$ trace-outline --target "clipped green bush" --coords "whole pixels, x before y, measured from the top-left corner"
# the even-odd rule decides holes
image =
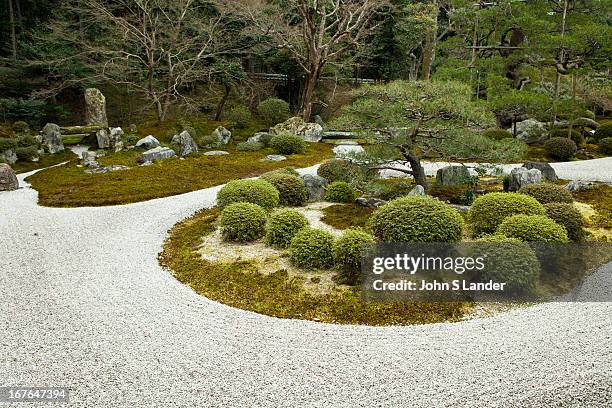
[[[38,142],[35,136],[29,135],[25,135],[19,136],[17,139],[17,144],[19,147],[23,147],[38,146]]]
[[[568,137],[578,145],[579,145],[585,141],[581,133],[577,129],[572,129],[571,132],[567,129],[551,129],[549,132],[549,137],[552,138],[568,138]]]
[[[464,224],[463,218],[456,210],[441,201],[425,196],[407,196],[390,201],[379,208],[372,216],[370,220],[371,229],[376,237],[385,242],[457,242],[461,240]]]
[[[568,242],[568,235],[566,229],[562,226],[558,224],[546,215],[525,215],[521,214],[508,217],[504,219],[497,229],[497,233],[510,238],[516,238],[524,242],[536,242],[559,243],[564,243]]]
[[[38,157],[38,150],[36,147],[32,146],[28,146],[26,147],[18,147],[15,149],[15,153],[18,159],[18,160],[25,161],[31,161],[36,158]]]
[[[547,183],[539,183],[537,184],[532,184],[522,187],[519,191],[519,193],[525,194],[533,197],[542,204],[553,203],[555,202],[560,203],[573,203],[573,198],[570,192],[563,187],[555,184]]]
[[[301,206],[305,204],[309,196],[304,180],[302,178],[289,174],[281,172],[273,172],[266,174],[263,178],[274,186],[278,190],[279,194],[280,204],[287,206]]]
[[[596,139],[595,140],[599,141],[606,138],[612,138],[612,122],[607,122],[609,123],[604,123],[599,126],[595,131],[594,135],[592,136]]]
[[[246,128],[252,120],[252,115],[248,107],[242,105],[238,105],[233,107],[227,112],[225,116],[226,120],[230,122],[233,127],[241,129]]]
[[[265,147],[263,143],[257,142],[251,142],[247,141],[247,142],[238,143],[236,146],[236,150],[243,151],[257,151],[261,150]]]
[[[609,138],[604,138],[599,141],[598,146],[599,151],[605,154],[612,155],[612,137],[607,137]]]
[[[343,277],[351,283],[360,272],[363,252],[365,246],[375,243],[374,237],[361,229],[355,228],[351,228],[344,231],[342,235],[334,242],[333,250],[335,263],[339,268]]]
[[[550,157],[561,160],[566,160],[574,156],[577,151],[577,147],[576,143],[572,140],[565,137],[554,137],[544,142],[544,150]]]
[[[296,266],[303,268],[324,268],[332,266],[334,259],[333,254],[334,236],[330,233],[321,229],[309,227],[304,227],[292,238],[288,251],[291,262]]]
[[[226,184],[219,192],[217,196],[217,204],[219,208],[223,208],[233,203],[240,202],[246,202],[256,204],[268,210],[278,206],[279,204],[279,192],[274,186],[267,181],[263,180],[235,180]]]
[[[356,197],[356,193],[350,186],[348,183],[341,181],[337,181],[330,184],[326,189],[325,200],[330,202],[341,203],[350,203],[354,201]]]
[[[267,180],[268,178],[273,176],[277,174],[281,174],[294,176],[298,177],[301,175],[292,167],[287,167],[283,168],[277,169],[264,173],[260,177]]]
[[[304,153],[306,149],[306,143],[301,136],[286,134],[280,134],[272,137],[268,145],[277,153],[287,155]]]
[[[478,239],[475,248],[476,256],[482,256],[486,257],[485,269],[478,276],[479,280],[483,282],[491,280],[498,282],[506,282],[505,292],[515,294],[528,294],[533,290],[540,274],[540,263],[533,249],[527,244],[515,238],[511,238],[501,235],[490,235]]]
[[[248,242],[256,240],[264,236],[267,217],[267,213],[265,209],[255,204],[243,202],[237,202],[229,205],[222,210],[220,215],[219,224],[221,228],[221,232],[224,240],[240,242]]]
[[[214,148],[219,146],[220,144],[219,139],[213,134],[209,134],[201,137],[199,141],[199,146],[203,148]]]
[[[287,209],[281,209],[272,213],[267,222],[265,240],[267,245],[275,248],[282,249],[286,248],[290,245],[291,241],[298,231],[309,225],[306,217],[298,211]]]
[[[0,138],[0,152],[5,151],[10,149],[12,150],[16,148],[17,146],[17,141],[16,139],[8,138]]]
[[[518,193],[490,193],[477,198],[474,202],[469,213],[469,219],[475,234],[479,236],[485,234],[493,234],[501,222],[507,217],[519,214],[534,215],[545,215],[544,207],[533,197]]]
[[[29,131],[29,126],[27,122],[23,121],[17,121],[13,123],[12,128],[16,133],[24,133]]]
[[[257,111],[261,118],[265,121],[267,125],[272,126],[283,122],[287,120],[290,116],[290,109],[289,104],[285,101],[281,99],[277,98],[268,98],[258,104]]]
[[[585,236],[584,230],[585,220],[581,213],[573,204],[567,203],[549,203],[544,205],[548,217],[566,229],[569,240],[574,241],[582,241]]]
[[[499,140],[513,138],[513,137],[512,133],[504,129],[488,129],[483,132],[483,136],[493,140]]]
[[[337,181],[342,181],[350,183],[356,178],[361,177],[362,169],[357,165],[346,160],[332,159],[334,160],[329,160],[321,164],[317,170],[317,175],[326,179],[330,183]]]

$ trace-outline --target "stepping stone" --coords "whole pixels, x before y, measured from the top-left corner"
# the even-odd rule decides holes
[[[269,155],[260,161],[283,161],[287,159],[285,156],[279,155]]]
[[[230,154],[226,151],[210,151],[203,154],[206,156],[219,156],[228,155]]]

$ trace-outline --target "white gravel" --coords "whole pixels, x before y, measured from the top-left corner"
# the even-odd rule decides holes
[[[382,328],[331,325],[271,318],[221,305],[198,295],[159,266],[156,258],[169,227],[196,210],[212,204],[218,188],[125,206],[66,209],[37,207],[35,190],[25,188],[0,195],[0,386],[66,386],[71,388],[71,406],[86,407],[545,407],[609,407],[612,403],[612,303],[554,303],[513,310],[502,315],[452,324]]]

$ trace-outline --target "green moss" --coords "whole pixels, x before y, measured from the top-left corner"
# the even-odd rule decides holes
[[[349,204],[345,205],[339,204],[327,207],[322,210],[323,214],[324,214],[320,221],[337,229],[343,230],[352,227],[366,227],[369,219],[375,210],[354,204]]]
[[[212,300],[242,309],[280,318],[316,320],[322,322],[344,324],[393,325],[420,324],[459,320],[472,309],[470,303],[436,302],[366,303],[361,300],[359,286],[334,290],[328,293],[316,294],[307,291],[303,288],[306,278],[291,277],[284,269],[271,274],[261,274],[251,262],[213,263],[203,260],[196,250],[202,237],[214,231],[218,210],[212,209],[202,211],[190,218],[176,225],[170,232],[160,257],[160,264],[172,270],[176,278],[200,294]]]
[[[23,173],[31,171],[56,165],[60,163],[65,162],[72,161],[75,165],[79,157],[69,150],[65,150],[55,154],[49,154],[41,155],[38,162],[19,161],[11,166],[16,173]]]
[[[594,216],[589,218],[588,222],[588,226],[592,228],[597,228],[612,229],[612,186],[606,185],[600,185],[594,188],[578,191],[573,193],[575,200],[584,203],[591,205],[596,212]]]
[[[304,167],[314,165],[330,155],[331,150],[329,146],[322,144],[308,144],[308,150],[302,155],[293,155],[283,162],[259,161],[271,152],[269,148],[258,152],[241,152],[234,149],[233,145],[227,148],[231,155],[213,157],[205,156],[202,152],[191,155],[187,160],[170,159],[157,162],[150,166],[139,166],[137,160],[142,152],[132,150],[114,154],[98,159],[102,165],[116,164],[130,166],[131,170],[101,174],[85,174],[82,168],[77,168],[75,163],[57,168],[49,169],[32,176],[28,180],[39,193],[39,201],[41,205],[57,207],[99,206],[131,203],[180,194],[223,184],[233,179],[255,177],[265,172],[287,166]]]

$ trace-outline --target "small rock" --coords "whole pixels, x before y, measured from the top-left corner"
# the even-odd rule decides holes
[[[204,153],[205,156],[219,156],[228,155],[230,154],[226,151],[209,151]]]
[[[8,149],[1,153],[0,156],[4,161],[10,165],[15,164],[18,160],[18,156],[17,156],[15,151],[11,149]]]
[[[159,146],[159,147],[154,148],[147,151],[142,154],[142,158],[143,162],[151,161],[162,160],[174,157],[176,157],[176,153],[171,149],[167,147],[163,147]]]
[[[314,175],[307,174],[302,176],[304,182],[307,190],[309,194],[309,201],[314,202],[323,200],[325,193],[325,188],[327,187],[328,183],[326,179],[322,177]]]
[[[355,200],[355,204],[368,208],[377,208],[386,203],[386,202],[387,201],[375,198],[360,197]]]
[[[9,191],[18,190],[19,186],[18,180],[13,170],[9,165],[4,163],[0,163],[0,191]]]
[[[153,162],[149,161],[145,161],[145,162],[140,165],[143,166],[148,166],[153,165]]]
[[[355,155],[365,152],[364,148],[355,142],[347,141],[349,142],[340,142],[334,147],[333,151],[337,158],[350,158]]]
[[[185,157],[193,153],[198,152],[198,147],[191,135],[186,131],[184,131],[179,134],[180,154],[181,157]]]
[[[568,191],[572,192],[591,189],[595,187],[596,183],[586,181],[582,181],[578,180],[576,181],[572,181],[565,186],[565,187]]]
[[[436,184],[445,186],[465,184],[469,182],[471,178],[471,176],[468,168],[464,166],[461,165],[457,166],[449,166],[439,169],[436,174]]]
[[[261,137],[267,137],[269,134],[266,132],[257,132],[252,136],[247,139],[247,142],[254,143],[262,143],[261,139],[263,138]]]
[[[546,180],[553,181],[557,181],[558,177],[555,171],[549,163],[541,162],[527,161],[522,167],[529,169],[537,169],[541,171],[542,177]]]
[[[119,165],[111,165],[107,166],[98,168],[93,168],[86,170],[85,169],[85,173],[90,174],[100,174],[109,172],[114,171],[128,170],[129,168],[130,167]]]
[[[215,136],[219,142],[220,144],[224,144],[224,145],[228,144],[231,139],[232,135],[230,131],[227,129],[221,126],[217,127],[214,132],[213,130],[213,136]]]
[[[461,213],[467,213],[469,212],[471,207],[469,206],[460,205],[452,204],[448,204],[452,207]]]
[[[534,168],[529,170],[523,167],[512,169],[510,176],[509,191],[518,191],[521,187],[532,184],[536,184],[541,183],[542,179],[542,174],[540,170]]]
[[[136,143],[136,147],[140,147],[148,149],[152,149],[160,146],[160,142],[153,136],[149,135],[144,138],[141,139]]]
[[[421,185],[417,185],[407,194],[410,196],[425,196],[426,194],[424,187]]]
[[[268,155],[261,161],[283,161],[287,159],[285,156],[279,155]]]
[[[41,132],[41,144],[47,147],[48,151],[53,154],[64,150],[60,127],[56,124],[51,123],[47,123],[43,128]]]
[[[96,153],[91,151],[86,151],[82,153],[82,157],[83,163],[85,167],[92,168],[97,168],[101,165],[97,162],[96,157]]]

